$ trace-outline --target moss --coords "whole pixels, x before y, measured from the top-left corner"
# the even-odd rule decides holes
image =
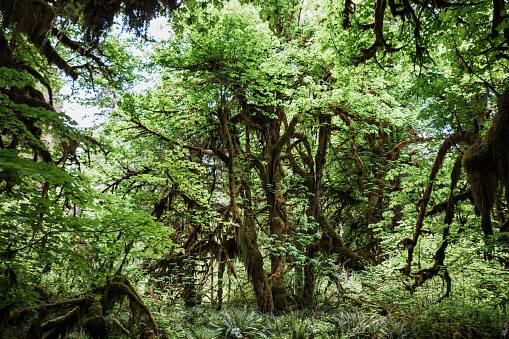
[[[287,305],[286,290],[284,286],[273,286],[272,288],[272,292],[274,308],[275,310],[279,310],[281,311],[286,309]]]
[[[496,160],[492,148],[482,143],[476,143],[467,149],[463,157],[462,164],[467,174],[469,182],[471,185],[475,203],[481,213],[488,212],[492,209],[497,187]]]
[[[249,276],[252,281],[253,289],[255,293],[258,309],[259,312],[266,313],[273,311],[274,307],[271,289],[269,288],[267,275],[263,267],[263,258],[256,244],[256,240],[249,237],[247,233],[254,232],[254,221],[251,219],[247,219],[245,224],[239,228],[239,243],[244,263]]]
[[[105,318],[101,315],[93,315],[85,320],[84,325],[85,330],[89,334],[92,339],[103,339],[108,337],[109,327],[107,323]]]
[[[77,306],[72,310],[64,315],[54,319],[48,321],[41,326],[41,333],[49,333],[44,337],[47,339],[53,338],[57,338],[60,336],[65,337],[68,330],[76,324],[79,318],[79,307]]]
[[[118,302],[126,298],[129,300],[129,306],[131,310],[132,316],[130,323],[133,323],[134,319],[143,318],[147,319],[149,324],[152,329],[156,330],[156,322],[147,306],[143,302],[141,298],[127,278],[121,278],[114,281],[110,282],[106,290],[103,304],[105,309],[108,309],[112,307],[114,303]]]
[[[4,22],[10,25],[14,25],[18,31],[26,33],[34,40],[38,39],[47,32],[53,22],[55,15],[55,9],[44,1],[42,0],[8,0],[0,2],[0,10],[5,14]]]
[[[155,337],[154,332],[146,328],[144,328],[140,334],[140,339],[154,339]]]

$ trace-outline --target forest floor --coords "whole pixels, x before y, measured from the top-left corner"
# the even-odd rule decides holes
[[[339,305],[323,305],[318,309],[301,309],[269,314],[261,314],[255,311],[254,305],[238,305],[222,311],[212,310],[209,304],[184,309],[183,305],[174,304],[153,313],[159,325],[160,338],[287,338],[291,339],[318,338],[493,338],[499,338],[507,315],[503,310],[478,307],[466,307],[452,300],[439,304],[431,305],[418,316],[403,314],[396,312],[383,315],[377,312],[347,303]],[[68,337],[72,339],[89,339],[82,329],[78,328]],[[141,332],[145,325],[141,323],[136,325],[132,333],[136,334]],[[112,338],[121,338],[126,336],[113,334]]]

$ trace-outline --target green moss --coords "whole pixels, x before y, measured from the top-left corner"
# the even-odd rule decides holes
[[[272,288],[272,292],[274,305],[274,309],[277,310],[285,310],[287,307],[286,289],[284,287],[279,287],[273,286]]]
[[[86,331],[92,339],[103,339],[108,337],[109,328],[105,318],[101,315],[94,315],[88,318],[87,318],[84,324]]]

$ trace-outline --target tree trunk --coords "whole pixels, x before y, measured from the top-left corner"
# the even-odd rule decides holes
[[[242,254],[250,279],[251,278],[259,312],[265,313],[269,313],[274,310],[274,306],[272,292],[269,286],[267,276],[263,266],[263,258],[256,244],[256,238],[255,221],[251,218],[245,218],[244,225],[239,228],[240,241]]]
[[[263,180],[267,203],[269,207],[269,217],[270,235],[275,237],[274,248],[270,256],[271,262],[271,275],[270,279],[274,308],[277,310],[285,310],[287,306],[286,291],[284,276],[285,267],[284,266],[285,260],[282,245],[284,244],[288,226],[288,219],[283,196],[281,192],[281,182],[282,170],[280,162],[281,143],[280,128],[285,115],[282,109],[272,106],[267,106],[266,110],[268,114],[265,118],[266,122],[265,137],[268,159],[265,172],[266,176]],[[270,118],[275,113],[278,118]]]
[[[234,159],[236,155],[234,141],[228,127],[228,112],[225,108],[226,102],[224,95],[221,95],[221,103],[217,110],[220,126],[220,134],[224,144],[227,146],[228,152],[227,166],[228,172],[228,183],[230,203],[230,209],[233,221],[239,226],[239,242],[244,263],[247,269],[248,275],[252,281],[259,311],[263,313],[272,312],[274,307],[266,273],[263,267],[263,258],[258,248],[256,241],[256,230],[254,226],[254,220],[248,216],[244,219],[241,216],[238,207],[236,197],[236,183],[235,176]]]
[[[509,201],[509,136],[509,89],[497,96],[497,105],[498,111],[494,116],[490,127],[482,140],[471,145],[465,152],[463,157],[462,164],[467,174],[468,180],[471,187],[475,205],[481,214],[482,218],[481,226],[485,235],[493,235],[491,219],[491,213],[499,185],[500,184],[506,188],[506,201]]]
[[[223,281],[225,266],[225,261],[226,259],[223,253],[223,249],[219,250],[218,261],[219,265],[218,269],[217,284],[218,285],[217,290],[217,306],[216,310],[219,311],[221,310],[223,301]]]
[[[323,172],[326,161],[327,147],[330,139],[331,129],[331,114],[323,114],[320,112],[318,117],[319,123],[319,133],[318,148],[315,155],[314,168],[314,175],[310,176],[311,181],[309,187],[312,194],[310,198],[307,214],[309,221],[315,224],[308,230],[308,234],[313,235],[313,242],[307,246],[306,254],[308,262],[304,267],[303,306],[313,306],[315,302],[315,278],[314,261],[317,252],[316,239],[314,239],[320,219],[320,202],[322,186]]]
[[[184,270],[183,280],[184,278],[183,285],[184,285],[183,292],[183,296],[184,302],[186,307],[192,307],[196,306],[197,302],[197,296],[195,286],[195,280],[194,276],[195,266],[195,261],[192,256],[188,256],[184,261]]]

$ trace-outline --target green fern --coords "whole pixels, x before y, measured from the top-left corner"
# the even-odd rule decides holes
[[[245,307],[244,310],[239,312],[232,311],[226,312],[220,318],[217,323],[212,323],[213,330],[216,334],[216,338],[233,339],[238,339],[247,337],[252,338],[268,338],[268,329],[261,316]]]
[[[340,312],[338,315],[330,317],[329,320],[334,326],[340,338],[344,337],[349,338],[370,338],[379,333],[383,333],[385,328],[385,318],[375,315],[369,316],[362,312]]]

